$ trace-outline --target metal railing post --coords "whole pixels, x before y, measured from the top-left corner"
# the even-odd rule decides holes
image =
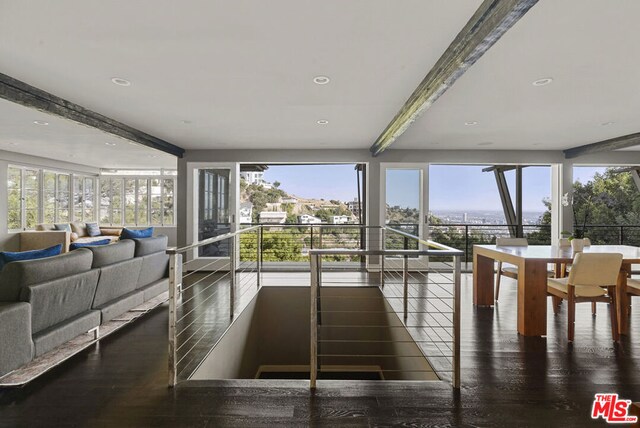
[[[230,282],[230,317],[233,318],[234,314],[235,287],[236,283],[236,265],[235,242],[235,236],[230,238],[229,245],[229,250],[230,262],[229,266]]]
[[[319,249],[323,249],[323,229],[320,225],[318,233],[318,247]]]
[[[624,245],[624,226],[622,225],[620,225],[619,238],[620,245]]]
[[[310,249],[312,250],[314,249],[313,242],[314,235],[313,233],[314,227],[312,226],[309,227],[310,231]]]
[[[385,241],[386,237],[385,230],[383,227],[381,230],[381,247],[382,253],[380,256],[380,263],[381,267],[380,276],[380,284],[382,288],[384,287],[385,283],[385,253],[384,255],[385,247]]]
[[[310,323],[311,327],[310,332],[310,388],[315,390],[316,386],[318,364],[318,352],[317,348],[318,344],[318,299],[319,279],[318,264],[319,256],[311,253],[310,257],[311,267],[310,300]]]
[[[453,387],[459,390],[460,386],[460,300],[461,278],[461,261],[460,256],[454,256],[454,300],[453,304],[454,308],[453,320],[454,338],[453,361]]]
[[[468,269],[469,251],[469,226],[465,224],[465,268]]]
[[[169,356],[168,360],[169,370],[169,386],[174,387],[177,383],[177,365],[176,327],[177,313],[176,315],[177,306],[178,290],[182,284],[182,254],[176,253],[170,254],[169,267],[169,342]]]
[[[263,232],[264,228],[261,224],[259,227],[260,239],[260,266],[261,268],[264,261],[263,258],[262,244],[264,241],[264,234]]]
[[[262,253],[261,249],[262,245],[262,226],[260,226],[260,230],[259,228],[257,235],[256,233],[257,243],[257,256],[256,261],[257,281],[257,288],[259,289],[261,285],[261,277]]]
[[[408,256],[404,254],[403,259],[403,299],[404,317],[405,321],[408,317]]]

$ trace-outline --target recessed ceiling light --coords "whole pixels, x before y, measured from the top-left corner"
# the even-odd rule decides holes
[[[466,126],[473,126],[478,125],[479,122],[475,121],[468,121],[463,124]]]
[[[20,143],[14,142],[9,142],[8,144],[11,146],[16,146]]]
[[[132,83],[128,80],[122,78],[116,77],[114,77],[111,79],[112,83],[113,83],[120,86],[130,86],[131,84]]]
[[[479,145],[477,146],[488,146],[493,144],[493,142],[482,142],[477,144]]]
[[[324,119],[322,119],[317,121],[317,124],[321,125],[325,125],[329,124],[329,121]]]
[[[615,123],[616,122],[610,121],[602,123],[601,122],[601,126],[609,126]]]
[[[110,146],[116,146],[116,143],[110,142],[106,142],[105,145]]]
[[[313,82],[319,85],[324,85],[329,83],[330,82],[330,78],[327,76],[320,75],[313,78]]]
[[[550,78],[544,78],[536,80],[532,82],[533,86],[544,86],[549,84],[552,83],[553,79],[553,78],[548,77]]]
[[[542,144],[540,143],[533,143],[532,146],[539,146]]]
[[[190,124],[193,122],[189,120],[182,120],[181,123],[184,124]]]
[[[33,123],[37,125],[45,126],[49,125],[49,123],[45,121],[38,120],[34,120]]]
[[[157,155],[153,154],[147,156],[150,158],[157,158]]]

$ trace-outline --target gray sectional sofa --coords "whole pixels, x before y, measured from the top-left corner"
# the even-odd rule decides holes
[[[168,289],[168,275],[167,236],[159,236],[152,238],[125,240],[110,245],[83,248],[58,256],[36,260],[13,262],[6,265],[0,274],[0,355],[0,377],[39,356],[86,332],[93,330],[97,333],[99,326],[138,306]]]

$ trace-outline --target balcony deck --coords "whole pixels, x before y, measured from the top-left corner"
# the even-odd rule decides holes
[[[549,309],[549,335],[545,338],[527,338],[516,335],[516,296],[514,282],[504,280],[499,304],[494,309],[473,307],[470,275],[463,275],[462,300],[462,390],[456,394],[446,383],[423,383],[360,381],[320,381],[317,393],[311,394],[305,381],[233,381],[205,382],[194,387],[179,386],[173,390],[167,388],[167,307],[156,310],[116,335],[111,336],[24,388],[0,391],[0,426],[50,426],[153,427],[282,426],[543,426],[602,426],[602,421],[592,421],[589,415],[595,392],[617,391],[621,397],[637,401],[640,388],[640,314],[634,310],[631,319],[631,332],[616,348],[612,344],[606,305],[599,304],[597,317],[591,318],[589,304],[578,304],[575,345],[569,346],[566,340],[566,306],[556,318]],[[299,274],[265,273],[265,283],[295,282]],[[218,321],[229,320],[221,310]]]

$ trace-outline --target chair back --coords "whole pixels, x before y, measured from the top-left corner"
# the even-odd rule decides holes
[[[623,256],[618,253],[586,253],[580,252],[575,255],[572,267],[568,279],[568,283],[573,285],[590,286],[616,286],[618,276],[621,267]]]
[[[496,246],[528,246],[528,242],[526,238],[496,238]]]
[[[567,238],[560,238],[559,241],[559,247],[570,247],[571,245],[571,243],[569,239]]]

